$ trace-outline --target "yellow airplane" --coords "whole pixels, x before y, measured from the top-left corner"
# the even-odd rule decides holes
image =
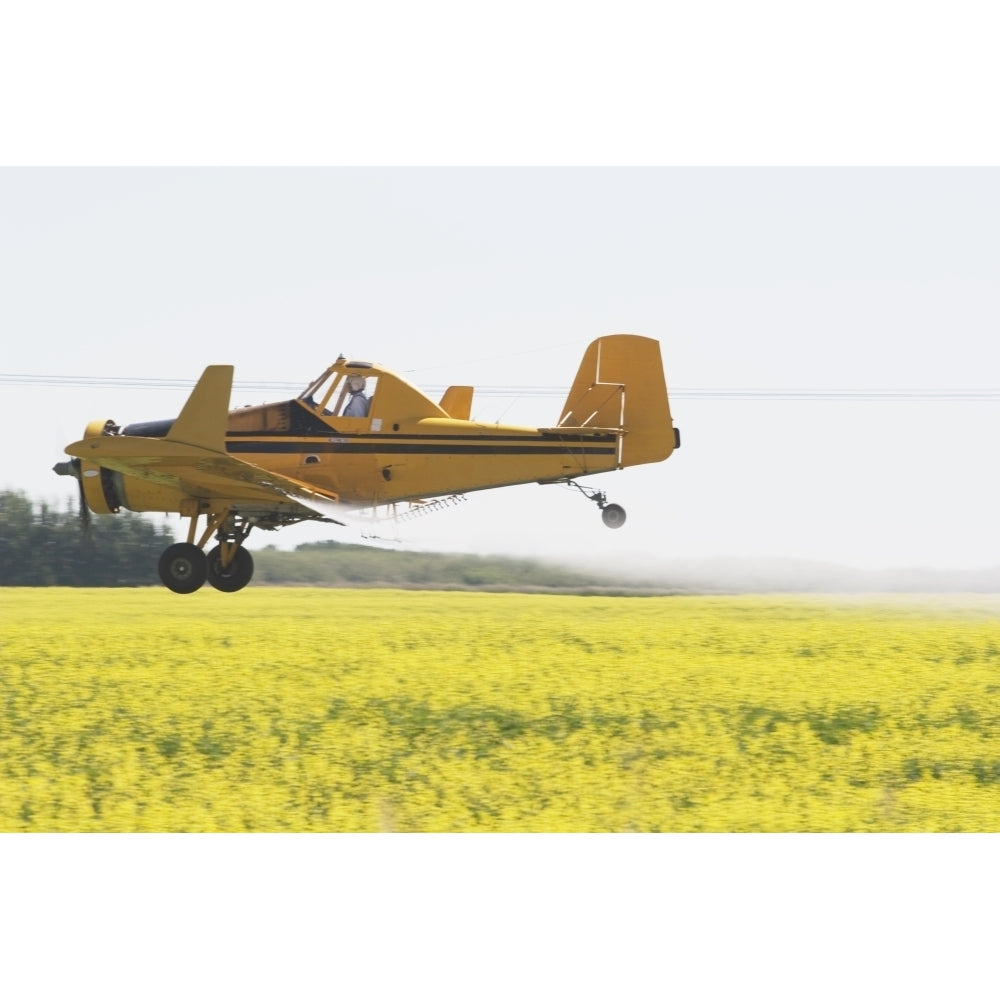
[[[206,368],[177,418],[122,426],[109,419],[88,423],[83,439],[66,446],[72,461],[56,463],[55,472],[78,479],[82,513],[114,514],[120,511],[175,512],[190,519],[187,541],[168,546],[158,563],[161,581],[175,593],[191,593],[206,581],[221,591],[238,591],[252,579],[253,561],[243,544],[253,527],[271,530],[307,520],[343,524],[328,515],[333,504],[368,507],[421,501],[530,482],[572,484],[600,507],[604,523],[613,529],[624,524],[625,511],[599,491],[580,487],[576,478],[668,458],[681,440],[672,422],[658,341],[633,335],[599,337],[587,348],[558,423],[550,429],[483,423],[471,420],[472,386],[450,386],[437,404],[404,379],[377,364],[340,358],[292,400],[229,410],[234,367],[216,364]],[[205,546],[214,534],[218,544],[206,555]],[[205,525],[199,537],[198,521],[204,515]]]

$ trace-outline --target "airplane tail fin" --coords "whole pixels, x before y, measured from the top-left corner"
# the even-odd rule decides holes
[[[225,442],[234,369],[233,365],[213,365],[206,368],[167,434],[166,439],[225,453],[226,449]]]
[[[591,343],[585,353],[558,422],[560,427],[599,428],[619,430],[619,467],[662,461],[670,456],[679,443],[679,435],[672,423],[659,345],[654,339],[632,335],[619,334],[602,337]]]

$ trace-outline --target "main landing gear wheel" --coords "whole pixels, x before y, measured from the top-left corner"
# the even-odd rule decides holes
[[[607,527],[614,529],[620,528],[625,522],[626,518],[626,512],[620,505],[612,503],[604,506],[601,514],[603,522]]]
[[[251,554],[241,547],[237,548],[228,567],[222,568],[221,546],[217,546],[208,553],[207,560],[207,577],[210,584],[217,589],[224,592],[235,592],[245,587],[252,577],[254,568]]]
[[[177,543],[168,547],[162,554],[159,561],[159,574],[162,581],[173,592],[183,594],[194,592],[204,584],[207,574],[207,561],[204,553],[198,546],[191,543]]]

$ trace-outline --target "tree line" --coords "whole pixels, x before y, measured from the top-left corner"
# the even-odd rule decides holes
[[[44,502],[34,502],[21,491],[0,491],[0,586],[159,586],[158,561],[164,549],[177,541],[169,529],[130,512],[84,519],[71,500],[61,511]],[[388,550],[355,544],[328,541],[304,543],[292,551],[281,551],[270,545],[253,551],[255,570],[253,584],[287,584],[338,587],[397,587],[401,588],[587,592],[596,588],[603,592],[618,585],[588,573],[528,559]]]
[[[37,504],[20,491],[0,490],[0,586],[137,586],[158,584],[158,561],[163,549],[176,541],[168,528],[156,525],[136,514],[124,512],[114,517],[101,517],[85,522],[77,509],[68,502],[65,509],[59,510],[43,502]]]
[[[341,587],[386,587],[408,589],[458,589],[523,591],[582,591],[608,582],[595,580],[592,574],[524,558],[422,552],[377,548],[358,544],[323,541],[300,544],[294,551],[281,551],[271,546],[253,552],[256,568],[253,580],[259,584],[294,584]]]

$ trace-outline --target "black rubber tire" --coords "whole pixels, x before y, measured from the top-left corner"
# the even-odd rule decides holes
[[[159,561],[159,575],[164,585],[174,592],[182,594],[191,593],[199,589],[206,581],[207,567],[205,553],[197,546],[190,543],[177,543],[168,547],[162,554]]]
[[[252,555],[242,547],[237,548],[229,567],[223,570],[221,563],[221,547],[217,546],[208,553],[207,560],[207,577],[210,584],[217,589],[224,592],[235,592],[245,587],[252,577],[254,569]]]
[[[608,527],[614,529],[618,529],[625,523],[626,517],[626,512],[619,504],[608,504],[602,510],[602,519],[604,524]]]

